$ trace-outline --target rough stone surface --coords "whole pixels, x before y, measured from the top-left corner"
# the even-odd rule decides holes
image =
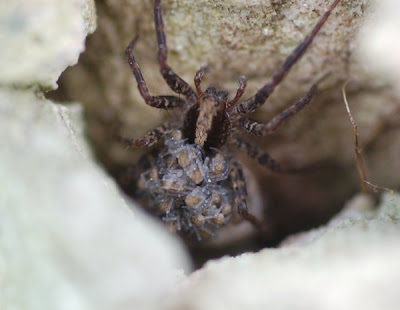
[[[266,249],[254,254],[247,253],[233,258],[226,257],[209,263],[202,269],[192,274],[178,286],[176,293],[170,297],[171,309],[333,309],[397,309],[400,301],[397,284],[400,279],[399,261],[400,257],[400,195],[385,194],[379,209],[373,209],[371,201],[365,197],[355,197],[338,217],[333,219],[328,225],[315,231],[311,231],[291,240],[277,249]]]

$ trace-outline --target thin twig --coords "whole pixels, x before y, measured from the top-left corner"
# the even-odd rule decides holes
[[[366,181],[367,179],[364,161],[362,156],[361,153],[361,149],[359,145],[358,132],[358,127],[353,117],[348,104],[347,100],[346,91],[346,87],[350,80],[347,80],[344,84],[342,88],[342,92],[345,105],[349,118],[353,126],[354,138],[354,145],[355,157],[358,171],[360,179],[361,189],[363,193],[369,194],[369,192]]]
[[[361,149],[359,145],[358,132],[358,127],[351,113],[348,103],[346,93],[346,87],[350,80],[347,80],[344,84],[342,88],[342,92],[345,105],[349,118],[353,126],[354,136],[354,147],[356,163],[360,178],[361,189],[363,193],[367,194],[371,194],[370,188],[372,188],[375,193],[379,190],[386,191],[393,195],[394,190],[384,187],[376,185],[372,183],[367,180],[366,171],[364,161],[361,153]]]
[[[365,183],[370,186],[373,190],[374,192],[378,192],[378,190],[385,191],[389,193],[391,195],[395,194],[394,193],[394,190],[386,187],[376,185],[366,180],[364,180],[364,184]]]

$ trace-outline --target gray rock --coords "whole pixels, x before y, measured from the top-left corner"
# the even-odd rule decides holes
[[[0,50],[0,142],[0,249],[0,309],[8,310],[17,309],[159,309],[159,300],[166,297],[176,281],[177,275],[191,267],[181,244],[177,238],[166,233],[162,226],[142,213],[136,206],[126,202],[113,181],[96,163],[84,138],[84,128],[81,105],[75,104],[66,107],[44,99],[38,88],[55,88],[59,75],[67,66],[76,62],[87,33],[95,30],[93,1],[33,1],[0,3],[0,40],[3,44]]]
[[[365,197],[356,197],[338,217],[333,219],[328,225],[317,230],[306,233],[285,243],[279,249],[265,249],[257,253],[249,253],[234,257],[227,257],[207,263],[205,267],[189,276],[178,288],[175,294],[170,297],[171,309],[358,309],[397,309],[400,302],[398,283],[400,279],[400,196],[396,194],[385,194],[382,203],[378,209],[374,210],[371,200]]]
[[[0,94],[0,139],[3,143],[0,154],[0,180],[1,184],[0,205],[0,285],[2,289],[0,295],[0,309],[129,309],[158,309],[157,300],[167,295],[179,270],[189,270],[189,264],[181,245],[158,224],[140,212],[137,207],[126,203],[113,182],[94,162],[82,135],[81,107],[77,105],[66,107],[38,98],[30,91],[7,90],[1,89]]]
[[[17,1],[1,1],[0,6],[0,38],[2,45],[0,52],[0,85],[6,85],[23,86],[38,85],[43,88],[57,88],[56,81],[67,66],[76,64],[80,53],[84,50],[84,42],[88,33],[92,33],[96,27],[96,20],[93,0],[81,0],[59,1],[56,6],[53,0],[32,0],[23,2]]]
[[[395,0],[385,0],[376,5],[376,17],[367,22],[363,30],[360,42],[363,53],[359,53],[366,65],[367,63],[370,70],[378,74],[379,78],[385,81],[389,80],[397,90],[397,97],[400,97],[400,88],[399,84],[400,78],[400,61],[399,57],[400,49],[400,45],[397,39],[397,35],[400,28],[400,3]]]

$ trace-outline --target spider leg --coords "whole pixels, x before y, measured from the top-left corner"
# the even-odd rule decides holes
[[[272,133],[291,117],[304,108],[311,100],[317,89],[316,83],[314,84],[304,97],[303,97],[293,105],[286,109],[276,116],[266,124],[260,123],[256,121],[245,117],[241,118],[238,122],[245,130],[257,136],[263,136]]]
[[[182,94],[187,97],[190,101],[195,100],[197,96],[189,84],[176,74],[167,63],[167,45],[162,15],[161,0],[155,0],[154,12],[155,26],[157,35],[158,47],[158,59],[160,66],[160,70],[161,74],[166,82],[173,91],[179,94]]]
[[[141,138],[133,139],[127,138],[117,134],[117,139],[121,142],[125,144],[126,146],[137,147],[149,147],[153,145],[158,142],[165,132],[169,130],[170,128],[169,124],[164,124],[148,132],[145,136]]]
[[[264,104],[267,99],[272,93],[276,87],[283,79],[296,62],[298,61],[312,42],[314,38],[328,18],[332,11],[336,6],[340,0],[335,0],[330,7],[325,13],[312,30],[305,38],[296,48],[286,59],[283,64],[274,74],[271,81],[265,85],[252,97],[238,105],[232,108],[231,114],[237,114],[241,115],[249,113],[254,111]]]
[[[247,85],[247,81],[246,77],[242,76],[239,79],[239,86],[237,90],[237,92],[235,96],[232,100],[227,103],[226,109],[229,109],[235,105],[242,96],[244,92]]]
[[[169,109],[185,105],[185,101],[179,97],[173,96],[151,96],[148,89],[140,68],[133,54],[134,47],[139,37],[138,34],[131,42],[127,47],[125,52],[130,66],[133,74],[137,82],[139,91],[141,95],[147,104],[153,107],[163,109]]]
[[[203,67],[202,67],[197,71],[195,75],[194,80],[195,85],[198,96],[200,96],[204,94],[203,90],[201,88],[201,82],[204,75],[204,74],[208,72],[208,68],[209,67],[205,66]]]
[[[258,228],[262,227],[260,223],[255,217],[255,216],[249,213],[246,201],[247,195],[246,183],[245,182],[241,165],[238,161],[233,159],[231,163],[230,177],[232,182],[234,198],[234,206],[237,210],[238,214],[244,219],[252,224]]]
[[[286,166],[282,166],[266,152],[257,146],[253,144],[247,142],[237,137],[231,138],[231,143],[237,147],[238,149],[247,153],[247,155],[256,161],[261,165],[266,167],[273,172],[278,173],[293,173],[301,171],[305,171],[305,169],[300,169],[296,167]]]

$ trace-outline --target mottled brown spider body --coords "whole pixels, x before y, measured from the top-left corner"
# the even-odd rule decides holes
[[[230,135],[231,129],[231,122],[226,109],[228,93],[226,92],[217,92],[215,88],[211,87],[206,90],[206,92],[199,95],[199,99],[189,110],[186,114],[184,122],[183,131],[184,137],[187,138],[189,143],[195,143],[208,151],[212,149],[219,149],[226,143],[227,139]]]
[[[313,85],[304,97],[265,124],[260,123],[246,116],[261,107],[293,66],[301,57],[340,0],[335,0],[313,29],[288,57],[272,76],[271,80],[248,99],[238,103],[246,87],[246,79],[241,77],[235,97],[229,101],[227,91],[219,91],[210,86],[205,92],[201,88],[201,81],[208,68],[202,67],[194,76],[195,90],[174,72],[167,62],[167,46],[161,10],[161,0],[155,0],[154,12],[158,46],[158,59],[161,75],[173,91],[182,96],[151,96],[133,52],[138,36],[131,43],[126,50],[128,61],[138,85],[139,91],[147,105],[162,109],[182,108],[185,114],[182,121],[168,123],[151,131],[142,138],[134,139],[119,137],[121,141],[130,146],[151,146],[163,140],[165,144],[160,146],[148,156],[143,157],[138,166],[143,170],[142,174],[129,173],[130,178],[139,178],[137,186],[146,197],[150,208],[169,225],[171,230],[196,235],[197,240],[202,240],[204,236],[210,236],[220,227],[226,224],[236,213],[262,230],[262,225],[248,210],[246,202],[247,193],[241,165],[225,147],[226,143],[246,153],[260,164],[275,172],[290,172],[297,170],[292,167],[283,167],[267,153],[256,146],[232,134],[234,129],[242,129],[254,135],[261,136],[271,134],[286,121],[309,103],[317,88],[317,82]]]

